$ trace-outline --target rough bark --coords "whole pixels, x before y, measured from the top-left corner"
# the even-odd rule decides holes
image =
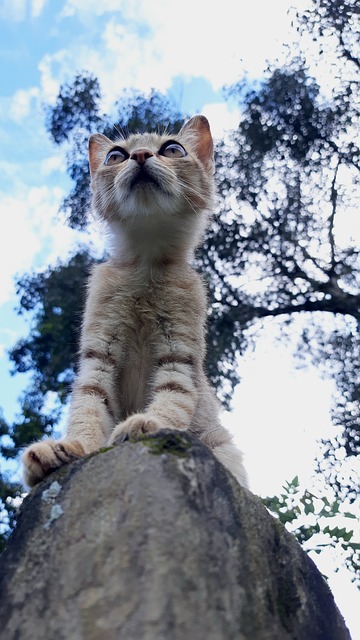
[[[48,478],[25,499],[15,532],[0,561],[0,627],[6,640],[177,640],[341,640],[351,638],[326,584],[315,566],[291,535],[266,510],[258,498],[239,486],[208,449],[188,435],[165,432],[137,443],[129,443],[106,450],[63,468]]]

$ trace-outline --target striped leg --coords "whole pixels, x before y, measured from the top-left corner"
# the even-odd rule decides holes
[[[102,345],[98,345],[96,350],[87,346],[82,348],[79,374],[74,387],[70,411],[69,423],[66,437],[58,441],[50,439],[35,443],[26,449],[22,457],[24,482],[31,488],[56,469],[85,455],[100,448],[106,441],[117,419],[113,388],[114,372],[116,363],[109,349],[109,342]]]
[[[195,366],[193,357],[189,354],[178,354],[173,352],[159,357],[156,368],[153,383],[153,399],[143,413],[134,414],[116,426],[109,440],[109,444],[119,443],[129,438],[135,438],[147,433],[153,433],[162,429],[186,430],[189,426],[194,413],[198,397],[198,392],[195,382]]]
[[[69,438],[79,440],[87,453],[97,450],[106,443],[107,439],[118,419],[119,411],[114,390],[114,384],[116,365],[116,361],[109,351],[108,344],[104,344],[102,348],[96,350],[88,348],[82,348],[80,368],[73,392],[67,434]]]

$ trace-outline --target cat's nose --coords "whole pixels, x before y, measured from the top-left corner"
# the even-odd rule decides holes
[[[130,156],[130,158],[134,160],[140,165],[144,165],[144,164],[146,160],[154,155],[152,151],[148,149],[136,149]]]

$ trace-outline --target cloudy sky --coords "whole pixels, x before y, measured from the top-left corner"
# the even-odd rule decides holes
[[[76,72],[86,70],[93,72],[101,82],[104,112],[109,110],[123,89],[133,87],[146,92],[153,87],[169,94],[179,109],[189,113],[204,113],[209,118],[215,138],[238,122],[238,111],[224,102],[222,87],[235,82],[246,72],[250,79],[260,77],[268,60],[287,58],[282,46],[294,37],[289,31],[294,8],[307,6],[307,0],[254,0],[250,2],[227,0],[217,3],[189,0],[179,3],[163,0],[0,0],[0,316],[0,405],[9,421],[17,411],[16,399],[26,383],[25,376],[10,377],[6,350],[27,331],[26,319],[17,317],[14,276],[35,269],[41,269],[74,251],[80,242],[94,242],[98,229],[92,228],[86,238],[68,228],[57,209],[71,186],[64,170],[64,151],[51,144],[44,126],[44,104],[53,104],[61,83],[72,80]],[[245,453],[253,489],[263,495],[279,492],[282,483],[298,474],[302,482],[309,488],[319,439],[332,433],[329,413],[332,382],[321,380],[316,370],[296,370],[290,353],[266,336],[259,343],[257,352],[239,363],[243,381],[236,392],[233,414],[224,417]],[[354,591],[349,587],[345,598],[343,583],[338,586],[334,577],[333,589],[339,591],[338,602],[345,614],[350,609]]]

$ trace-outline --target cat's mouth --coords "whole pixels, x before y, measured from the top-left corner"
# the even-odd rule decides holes
[[[149,185],[157,187],[155,188],[161,189],[161,185],[157,179],[151,175],[142,167],[140,167],[135,176],[131,179],[130,184],[130,189],[140,186],[139,187],[145,186],[146,187]]]

